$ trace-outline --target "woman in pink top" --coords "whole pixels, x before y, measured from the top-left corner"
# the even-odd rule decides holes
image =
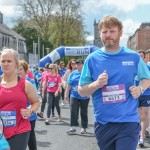
[[[19,59],[19,55],[15,50],[11,49],[4,49],[1,53],[0,59],[1,59],[0,63],[1,63],[3,74],[1,77],[0,88],[0,115],[2,118],[4,122],[4,134],[10,146],[11,150],[26,150],[27,145],[29,138],[31,128],[30,123],[28,118],[35,112],[38,110],[40,104],[35,90],[32,84],[24,79],[18,76],[17,72],[18,68]],[[27,108],[26,105],[28,101],[30,102],[31,106],[30,108]]]
[[[60,109],[59,102],[60,98],[61,86],[62,80],[61,82],[61,77],[58,73],[58,66],[57,68],[56,64],[50,64],[49,67],[49,71],[50,71],[46,76],[46,78],[44,82],[44,86],[42,92],[42,97],[44,97],[44,93],[46,89],[47,90],[48,98],[48,103],[47,114],[47,118],[45,122],[46,125],[49,125],[50,123],[50,118],[52,106],[52,103],[54,100],[54,104],[57,110],[58,116],[58,121],[61,121]]]

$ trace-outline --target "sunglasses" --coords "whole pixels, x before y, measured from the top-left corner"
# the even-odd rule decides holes
[[[53,70],[55,68],[49,68],[47,69]]]
[[[71,63],[72,65],[76,65],[76,63]]]
[[[63,66],[64,66],[64,64],[60,65]]]

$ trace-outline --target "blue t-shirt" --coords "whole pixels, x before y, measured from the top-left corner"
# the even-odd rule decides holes
[[[109,53],[111,52],[106,52],[103,48],[96,51],[89,55],[85,61],[83,69],[81,75],[79,83],[80,87],[86,84],[89,84],[97,80],[98,76],[104,72],[104,70],[106,70],[108,75],[108,84],[102,88],[97,89],[92,95],[92,101],[93,101],[95,121],[105,124],[109,122],[140,122],[138,114],[138,100],[132,97],[131,93],[130,95],[129,87],[134,85],[135,82],[134,79],[137,76],[139,80],[147,78],[150,78],[150,73],[146,65],[140,56],[135,52],[129,49],[122,47],[117,52]]]
[[[62,76],[64,76],[65,72],[66,74],[67,68],[64,68],[59,70],[59,74]]]
[[[34,79],[32,79],[28,77],[26,77],[26,80],[32,83],[36,91],[37,91],[36,88],[35,82]],[[31,121],[36,120],[37,116],[36,112],[35,114],[34,112],[33,115],[29,117],[30,122]],[[27,106],[27,107],[31,105],[30,104],[28,101]]]
[[[68,79],[67,84],[71,85],[70,96],[71,97],[72,97],[82,100],[86,100],[89,98],[85,96],[80,96],[78,92],[78,85],[81,73],[79,72],[77,71],[79,70],[76,70],[74,71],[70,74]]]

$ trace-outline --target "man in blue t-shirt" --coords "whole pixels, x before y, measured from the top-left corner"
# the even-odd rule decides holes
[[[100,22],[98,26],[101,40],[105,46],[89,55],[85,61],[83,69],[81,75],[78,88],[79,94],[83,96],[87,96],[92,95],[92,99],[94,108],[95,124],[95,133],[98,145],[101,150],[136,150],[140,129],[140,120],[138,114],[138,102],[137,98],[150,86],[150,73],[146,65],[140,56],[135,52],[129,49],[120,46],[119,44],[122,33],[123,26],[121,22],[116,18],[112,16],[105,16]],[[136,75],[140,81],[140,85],[136,86],[134,80]]]

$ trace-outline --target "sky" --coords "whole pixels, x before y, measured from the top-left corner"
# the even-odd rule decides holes
[[[85,30],[91,33],[90,34],[87,38],[87,39],[91,41],[92,41],[94,37],[93,32],[94,34],[94,28],[93,24],[95,19],[97,23],[98,22],[103,18],[103,17],[108,15],[112,15],[116,17],[121,21],[122,21],[124,27],[123,30],[123,35],[121,39],[121,45],[126,46],[127,44],[128,37],[134,34],[135,31],[140,27],[141,23],[148,22],[150,22],[150,0],[83,0],[82,4],[84,12],[85,13],[84,18]],[[17,14],[16,11],[16,1],[18,0],[0,0],[0,10],[3,14],[4,22],[7,26],[12,27],[14,23],[13,17],[14,19]]]

